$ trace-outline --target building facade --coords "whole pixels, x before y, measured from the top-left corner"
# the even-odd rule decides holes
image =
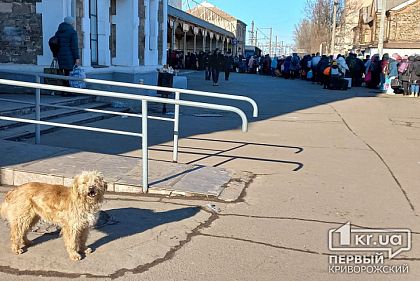
[[[385,25],[384,52],[392,53],[396,52],[402,55],[408,55],[420,52],[420,0],[410,0],[406,1],[400,0],[395,0],[391,1],[387,1],[387,7]],[[353,29],[353,44],[352,49],[355,50],[365,51],[367,53],[373,54],[378,52],[379,31],[380,21],[380,0],[372,0],[359,10],[359,15],[358,24]]]
[[[168,4],[173,7],[178,9],[182,10],[182,0],[169,0]]]
[[[232,45],[233,45],[232,53],[235,55],[243,55],[245,50],[246,38],[246,29],[247,25],[243,22],[230,15],[211,4],[207,2],[200,4],[186,12],[196,17],[220,27],[234,34],[235,38]]]
[[[138,82],[138,77],[150,73],[151,84],[155,80],[156,68],[166,63],[167,35],[167,0],[38,0],[13,0],[6,3],[0,3],[0,37],[1,41],[0,56],[0,68],[11,69],[18,68],[40,70],[52,62],[52,54],[49,48],[48,41],[55,33],[58,26],[67,15],[76,18],[76,28],[79,39],[79,48],[82,64],[88,73],[107,73],[117,80],[122,77],[126,81]]]
[[[172,7],[168,7],[168,39],[167,39],[169,47],[172,50],[182,51],[185,56],[188,52],[193,53],[211,51],[218,49],[225,53],[232,49],[233,45],[232,45],[235,35],[232,33],[226,30],[183,11]]]

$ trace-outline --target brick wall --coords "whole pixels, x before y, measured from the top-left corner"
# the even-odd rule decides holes
[[[77,0],[76,3],[76,30],[78,34],[78,37],[79,51],[83,49],[83,41],[82,22],[82,18],[84,17],[83,0]]]
[[[37,55],[42,55],[42,18],[40,14],[36,14],[36,2],[40,2],[42,0],[2,0],[0,4],[0,63],[37,64]]]
[[[395,41],[402,42],[406,41],[411,42],[420,42],[420,1],[416,1],[416,2],[408,6],[404,9],[399,12],[390,12],[390,26],[391,24],[390,33],[390,41]]]
[[[385,43],[401,42],[414,43],[420,41],[420,1],[417,1],[412,4],[399,11],[389,11],[387,14],[387,20],[385,23]],[[379,36],[380,14],[377,14],[371,24],[362,24],[359,20],[359,25],[357,29],[360,35],[357,43],[364,44],[377,44]],[[372,32],[374,36],[371,36]]]

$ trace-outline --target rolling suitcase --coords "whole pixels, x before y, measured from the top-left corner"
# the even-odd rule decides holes
[[[328,86],[329,89],[334,90],[346,90],[348,89],[348,85],[349,81],[341,78],[331,78],[330,82]]]

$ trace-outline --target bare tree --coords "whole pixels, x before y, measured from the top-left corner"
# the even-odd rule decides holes
[[[320,44],[324,42],[327,43],[331,42],[333,18],[333,10],[334,0],[307,0],[304,12],[305,17],[295,26],[294,36],[295,38],[295,44],[298,49],[302,49],[309,53],[313,53],[319,50]],[[340,0],[339,3],[337,17],[337,22],[340,22],[344,4],[344,0]]]

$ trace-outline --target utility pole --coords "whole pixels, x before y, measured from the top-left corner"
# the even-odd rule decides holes
[[[254,21],[252,21],[251,25],[251,29],[250,33],[251,31],[250,45],[254,45],[255,38],[254,37]]]
[[[271,57],[272,55],[272,28],[270,28],[269,43],[269,49],[268,53]]]
[[[278,55],[278,38],[276,34],[275,39],[275,45],[274,54],[277,55]]]
[[[254,41],[256,47],[258,44],[258,30],[255,31],[255,36]]]
[[[382,0],[381,11],[380,28],[379,33],[378,48],[378,52],[380,56],[381,58],[383,54],[384,41],[385,27],[386,9],[386,0]]]
[[[338,4],[338,0],[334,0],[333,15],[333,27],[332,31],[331,48],[331,55],[334,55],[335,48],[336,24],[337,8]]]

